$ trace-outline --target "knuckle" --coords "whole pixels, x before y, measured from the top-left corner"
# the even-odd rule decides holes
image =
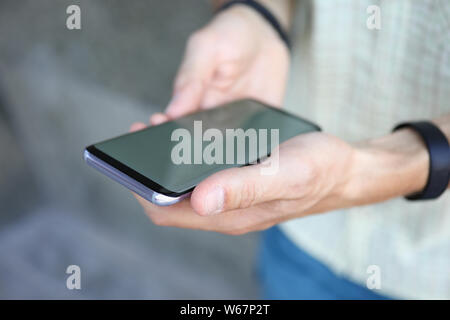
[[[316,165],[313,163],[305,163],[304,168],[303,166],[305,182],[307,183],[311,183],[315,181],[320,177],[321,173],[318,169]]]
[[[253,183],[244,183],[244,184],[241,191],[236,194],[237,202],[237,207],[242,208],[247,208],[253,205],[254,204],[257,197],[257,193],[258,193],[256,185]]]
[[[236,66],[232,64],[228,63],[220,65],[217,69],[217,76],[220,78],[228,78],[232,77],[237,73]]]

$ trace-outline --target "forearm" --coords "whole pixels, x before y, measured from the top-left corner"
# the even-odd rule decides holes
[[[428,178],[429,170],[429,155],[422,138],[414,131],[410,129],[402,129],[383,137],[361,142],[355,144],[355,155],[354,166],[350,172],[349,182],[344,193],[346,200],[350,205],[361,205],[379,202],[389,199],[415,193],[424,189]],[[450,141],[450,115],[446,115],[433,121]]]

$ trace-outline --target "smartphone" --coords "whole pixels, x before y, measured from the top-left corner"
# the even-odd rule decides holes
[[[254,100],[241,100],[223,106],[194,113],[178,119],[91,145],[84,150],[84,158],[87,164],[156,205],[165,206],[174,204],[189,196],[197,184],[214,173],[229,168],[253,164],[266,157],[270,157],[271,150],[279,144],[297,135],[321,130],[318,126],[297,116]]]

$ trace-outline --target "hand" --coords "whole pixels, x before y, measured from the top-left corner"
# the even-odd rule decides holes
[[[351,175],[354,153],[353,147],[337,138],[321,133],[313,133],[295,137],[280,145],[271,157],[279,156],[279,171],[273,175],[262,175],[260,170],[266,163],[221,171],[201,182],[194,190],[190,198],[169,207],[161,207],[154,205],[140,197],[136,196],[153,222],[159,225],[215,231],[230,234],[239,234],[267,228],[283,221],[313,213],[322,212],[345,204],[347,180]]]
[[[427,181],[429,161],[428,154],[421,138],[414,132],[408,129],[403,129],[381,138],[349,144],[333,136],[323,133],[313,133],[297,136],[281,144],[271,155],[279,159],[279,170],[273,175],[261,175],[261,168],[265,163],[245,167],[228,169],[214,174],[203,181],[195,188],[190,198],[169,207],[159,207],[135,195],[152,221],[157,225],[206,230],[230,234],[241,234],[266,228],[290,219],[337,209],[374,203],[416,192],[423,189]],[[132,125],[132,131],[141,129],[146,126],[141,123]]]
[[[245,6],[235,6],[218,14],[207,26],[193,34],[189,39],[182,64],[175,79],[173,97],[166,110],[166,114],[158,113],[151,117],[151,124],[158,124],[171,118],[176,118],[200,109],[209,108],[243,98],[254,98],[274,106],[281,106],[285,90],[288,70],[289,56],[288,49],[270,25],[254,10]]]

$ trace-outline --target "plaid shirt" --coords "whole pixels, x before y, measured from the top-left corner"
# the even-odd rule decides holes
[[[388,134],[398,122],[417,119],[430,119],[450,112],[450,0],[318,0],[314,1],[298,1],[293,36],[295,43],[292,59],[292,70],[286,100],[287,108],[318,123],[325,131],[349,141],[353,141]],[[294,220],[280,225],[286,234],[297,244],[328,265],[332,270],[365,286],[369,276],[368,269],[371,265],[379,266],[381,273],[381,289],[377,292],[399,298],[439,298],[450,299],[450,192],[446,192],[438,201],[410,203],[400,198],[374,205],[344,210]],[[381,29],[369,30],[365,23],[371,14],[366,11],[369,5],[378,5],[381,11]]]

